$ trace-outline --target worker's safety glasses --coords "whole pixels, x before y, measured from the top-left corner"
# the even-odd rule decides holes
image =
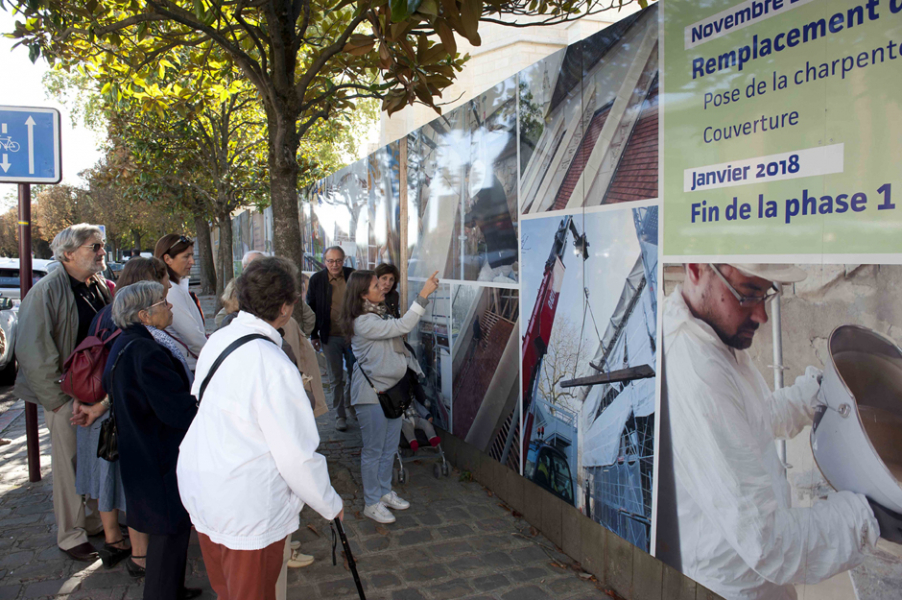
[[[714,264],[708,264],[719,278],[727,287],[734,296],[741,307],[746,308],[754,307],[762,303],[768,302],[782,293],[772,283],[772,288],[765,295],[759,296],[745,296],[739,293],[729,282],[720,271],[718,267]]]

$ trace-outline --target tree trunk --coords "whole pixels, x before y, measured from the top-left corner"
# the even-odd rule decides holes
[[[139,253],[140,253],[142,249],[141,246],[141,233],[137,230],[133,230],[134,242],[134,248],[137,249]]]
[[[226,286],[234,277],[234,273],[232,253],[232,229],[230,213],[226,212],[219,215],[217,219],[217,223],[219,230],[219,241],[218,260],[220,267],[220,273],[216,283],[216,311],[217,313],[221,305],[221,297]]]
[[[196,242],[198,246],[200,260],[201,276],[201,294],[206,295],[213,294],[217,287],[217,278],[215,270],[214,259],[212,247],[210,227],[209,222],[202,216],[195,215],[194,219],[196,235]]]
[[[303,269],[303,245],[299,220],[298,201],[298,166],[296,157],[299,145],[299,139],[296,133],[296,126],[293,119],[267,111],[270,141],[268,156],[273,214],[273,239],[275,255],[287,258],[295,263],[299,269]]]

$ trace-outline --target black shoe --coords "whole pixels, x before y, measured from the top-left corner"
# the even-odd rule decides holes
[[[98,550],[98,553],[104,567],[109,568],[113,567],[127,557],[131,555],[131,548],[119,548],[111,544],[105,543],[102,549]],[[114,543],[115,545],[124,541],[124,538]]]
[[[191,600],[200,596],[203,592],[203,590],[199,588],[182,588],[179,593],[178,600]]]
[[[142,559],[146,559],[146,556],[130,556],[125,563],[127,571],[130,577],[135,578],[140,578],[145,576],[145,567],[143,567],[134,562],[134,558]]]
[[[88,541],[79,545],[69,549],[64,549],[60,548],[61,551],[65,553],[71,558],[78,561],[89,562],[93,562],[98,558],[98,554],[95,548]]]

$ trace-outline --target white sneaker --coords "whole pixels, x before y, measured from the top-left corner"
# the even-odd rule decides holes
[[[291,557],[287,564],[288,568],[298,568],[305,567],[311,565],[314,561],[314,557],[310,555],[303,554],[298,552],[293,552]]]
[[[397,510],[404,510],[410,508],[410,503],[407,501],[401,498],[393,491],[383,496],[381,499],[381,503],[385,505],[386,507]]]
[[[381,524],[388,524],[393,523],[397,520],[387,509],[385,505],[380,502],[373,505],[366,506],[363,513],[365,517],[367,517]]]

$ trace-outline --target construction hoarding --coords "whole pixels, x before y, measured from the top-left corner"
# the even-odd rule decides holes
[[[816,598],[874,600],[897,597],[902,581],[902,545],[889,540],[892,524],[858,485],[847,484],[817,451],[830,445],[829,426],[840,409],[824,408],[846,358],[835,358],[860,333],[885,350],[902,340],[902,230],[892,195],[902,134],[901,79],[893,74],[902,38],[902,0],[664,0],[544,59],[387,147],[318,182],[302,196],[300,209],[306,272],[319,270],[326,246],[342,245],[354,269],[397,263],[410,302],[435,270],[443,283],[408,341],[424,373],[429,413],[441,429],[502,463],[607,529],[727,598]],[[872,380],[882,382],[880,414],[862,397],[840,411],[881,428],[868,443],[876,479],[898,477],[900,445],[883,442],[902,438],[902,351]],[[235,253],[258,245],[258,222],[235,218]]]

